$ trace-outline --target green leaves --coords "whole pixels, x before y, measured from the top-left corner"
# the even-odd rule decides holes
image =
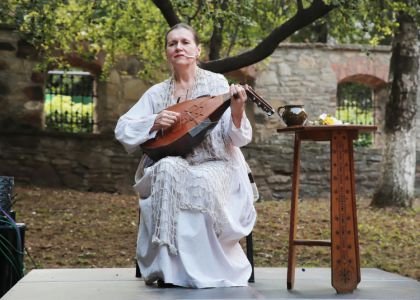
[[[396,16],[399,11],[405,11],[419,20],[420,16],[420,4],[414,1],[406,0],[351,0],[344,4],[340,5],[337,10],[330,15],[330,33],[331,37],[341,43],[358,43],[375,45],[384,44],[390,44],[393,33],[397,26]]]
[[[26,39],[42,51],[47,60],[43,63],[44,67],[51,63],[64,65],[63,55],[76,54],[87,60],[100,60],[101,54],[106,53],[103,70],[108,70],[110,66],[115,64],[119,56],[134,56],[145,64],[139,75],[152,80],[161,79],[166,70],[163,40],[168,26],[161,13],[150,0],[120,0],[82,1],[70,0],[66,1],[52,0],[33,1],[29,0],[5,0],[0,7],[0,11],[7,22],[16,26]],[[203,60],[209,55],[209,43],[214,29],[221,29],[223,24],[221,47],[221,57],[237,54],[246,48],[254,46],[274,28],[286,20],[296,12],[296,1],[273,1],[251,0],[236,1],[216,0],[200,0],[194,1],[174,0],[170,2],[183,22],[189,23],[196,28],[203,41]]]
[[[110,66],[115,64],[119,56],[134,56],[145,64],[139,75],[147,79],[154,80],[162,79],[167,70],[165,59],[163,41],[165,33],[169,27],[158,8],[149,0],[100,0],[96,1],[80,0],[42,0],[38,1],[26,0],[5,0],[0,2],[0,14],[2,22],[13,25],[24,35],[25,39],[42,51],[46,60],[43,65],[50,63],[64,63],[63,54],[76,54],[88,60],[97,60],[101,63],[101,56],[106,53],[103,69],[105,73]],[[213,31],[222,29],[220,58],[237,54],[256,45],[275,28],[288,20],[297,13],[298,9],[296,0],[275,1],[255,0],[196,0],[192,1],[182,0],[171,0],[175,12],[182,20],[196,28],[202,40],[202,59],[209,57],[210,41]],[[322,40],[319,36],[327,30],[331,41],[342,43],[352,43],[389,44],[395,25],[396,12],[403,10],[418,17],[420,9],[418,4],[410,0],[403,1],[383,0],[323,0],[327,4],[332,4],[338,7],[327,16],[317,21],[314,25],[300,31],[293,36],[292,41],[299,42],[312,42]],[[303,9],[310,6],[314,1],[302,0]]]

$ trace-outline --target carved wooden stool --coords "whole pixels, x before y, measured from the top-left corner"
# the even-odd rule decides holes
[[[278,129],[278,133],[287,132],[295,132],[292,189],[290,220],[289,245],[287,279],[287,288],[292,289],[294,285],[296,252],[295,247],[299,245],[314,246],[331,246],[331,259],[332,285],[338,293],[348,293],[353,291],[361,280],[356,205],[353,151],[353,140],[357,139],[359,132],[376,131],[376,126],[338,125],[325,125],[321,126],[294,126]],[[300,143],[305,140],[314,141],[330,141],[331,157],[331,174],[330,178],[331,198],[331,241],[307,240],[297,240],[296,235],[298,218],[297,212],[300,166]]]

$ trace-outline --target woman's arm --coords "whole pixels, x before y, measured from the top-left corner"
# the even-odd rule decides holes
[[[232,142],[233,145],[239,147],[245,146],[247,144],[252,141],[252,128],[250,123],[244,111],[238,128],[234,122],[230,107],[229,107],[223,116],[227,125],[227,134]]]
[[[120,141],[128,153],[132,153],[137,149],[139,145],[156,136],[156,131],[151,131],[156,119],[157,115],[154,111],[152,103],[152,94],[149,89],[128,112],[119,118],[115,130],[115,136],[118,141]]]
[[[245,107],[240,107],[239,103],[233,103],[238,109],[232,114],[232,105],[226,110],[222,117],[223,121],[223,126],[224,136],[228,136],[233,146],[241,147],[249,143],[252,139],[252,128],[250,123],[246,115],[245,111]],[[214,81],[216,84],[211,88],[215,95],[223,94],[229,92],[231,88],[230,87],[226,78],[222,75],[218,74],[217,80]],[[232,97],[231,101],[235,101]],[[246,98],[246,92],[245,95]]]

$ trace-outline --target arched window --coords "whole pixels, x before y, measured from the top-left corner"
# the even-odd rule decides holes
[[[338,83],[337,92],[337,104],[336,117],[346,123],[361,125],[375,125],[375,112],[373,90],[368,86],[358,83],[348,82]],[[373,136],[370,132],[365,134],[360,134],[358,139],[355,143],[360,146],[369,146],[373,144]]]
[[[96,97],[94,92],[95,88],[95,83],[94,78],[90,73],[86,72],[73,70],[71,71],[54,70],[48,72],[46,83],[44,108],[45,118],[45,125],[46,129],[51,131],[74,132],[85,132],[89,133],[93,132],[94,126],[94,116]]]

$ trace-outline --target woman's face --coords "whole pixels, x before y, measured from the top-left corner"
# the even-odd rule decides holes
[[[172,65],[176,65],[178,64],[183,65],[195,63],[200,54],[200,48],[195,42],[194,36],[192,32],[187,29],[183,28],[178,28],[169,32],[167,36],[167,40],[166,53],[168,62]]]

